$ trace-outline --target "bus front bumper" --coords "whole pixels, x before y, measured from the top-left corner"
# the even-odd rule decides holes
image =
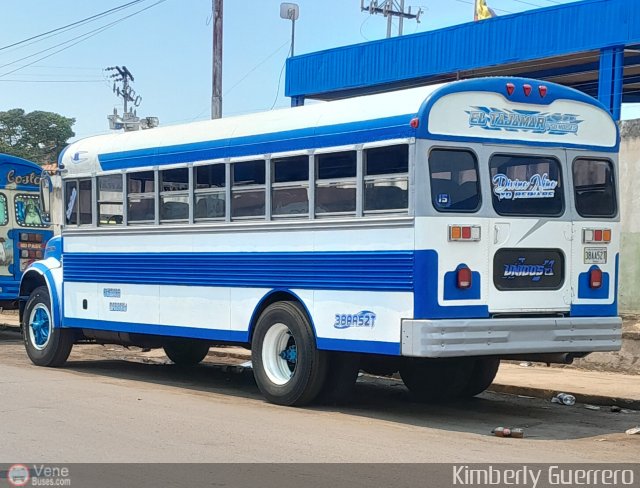
[[[519,318],[430,320],[403,320],[401,355],[412,357],[440,358],[449,357],[495,355],[510,355],[526,353],[582,353],[602,351],[616,351],[621,348],[622,334],[622,321],[620,317],[567,317]]]

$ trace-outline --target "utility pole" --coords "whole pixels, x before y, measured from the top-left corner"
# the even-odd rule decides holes
[[[134,130],[153,128],[158,126],[159,122],[158,117],[147,117],[139,118],[135,110],[129,113],[129,101],[136,108],[140,106],[142,99],[130,85],[134,80],[133,76],[126,66],[115,66],[106,68],[106,71],[116,71],[109,77],[114,80],[113,87],[113,91],[118,97],[122,97],[124,104],[124,113],[120,117],[116,108],[112,114],[107,117],[109,121],[110,129],[115,130],[136,131]],[[118,86],[119,82],[123,86]]]
[[[212,72],[212,88],[211,119],[221,118],[222,114],[222,60],[223,52],[222,48],[223,34],[223,0],[212,0],[213,49]]]
[[[361,11],[367,11],[372,15],[382,13],[387,19],[387,38],[391,37],[393,17],[399,17],[399,22],[398,35],[403,35],[403,23],[404,19],[415,19],[417,23],[420,23],[420,17],[423,11],[420,7],[415,15],[411,13],[411,9],[410,5],[406,13],[404,6],[405,0],[368,0],[368,6],[365,6],[365,0],[361,0]]]

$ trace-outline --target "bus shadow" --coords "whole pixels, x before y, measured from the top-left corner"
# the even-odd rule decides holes
[[[311,411],[328,412],[334,411],[342,414],[368,418],[374,421],[392,422],[416,427],[491,436],[492,429],[499,426],[523,428],[527,440],[562,440],[600,437],[616,434],[624,436],[624,431],[640,421],[640,413],[613,413],[605,406],[599,411],[587,410],[582,404],[569,407],[552,404],[545,400],[488,392],[468,400],[435,404],[424,404],[413,401],[409,393],[401,382],[390,378],[382,378],[365,375],[359,378],[352,398],[345,405],[313,405],[304,408]],[[206,363],[190,368],[184,368],[169,364],[147,364],[125,360],[99,360],[70,360],[66,369],[74,372],[167,386],[204,394],[220,394],[257,401],[264,401],[255,383],[251,369],[232,367],[224,364]]]

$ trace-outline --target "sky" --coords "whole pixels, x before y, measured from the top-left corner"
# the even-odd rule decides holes
[[[4,49],[9,45],[130,2],[132,0],[22,0],[3,2],[0,24],[0,111],[16,108],[50,111],[75,118],[75,139],[109,132],[107,117],[116,107],[122,114],[122,102],[112,91],[112,82],[105,67],[125,65],[135,78],[133,88],[142,98],[137,115],[159,117],[161,126],[209,119],[211,106],[212,46],[211,0],[142,0],[137,4],[76,28]],[[279,17],[280,0],[224,0],[223,77],[223,117],[290,106],[290,100],[284,96],[284,64],[290,46],[291,22]],[[384,38],[386,34],[386,18],[361,12],[359,0],[298,0],[301,15],[296,23],[295,55]],[[471,21],[473,17],[473,0],[405,0],[405,7],[411,5],[413,11],[422,8],[421,22],[405,21],[404,34],[428,31]],[[571,2],[577,0],[489,0],[488,5],[500,15]]]

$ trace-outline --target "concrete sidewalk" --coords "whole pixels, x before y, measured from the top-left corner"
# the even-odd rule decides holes
[[[616,405],[623,408],[635,410],[640,410],[640,375],[630,375],[618,373],[588,371],[574,368],[560,367],[548,367],[540,363],[535,363],[531,366],[525,367],[510,363],[503,362],[494,383],[490,386],[489,390],[496,392],[540,398],[551,400],[554,395],[561,392],[575,395],[577,403],[583,403],[602,406],[611,406]],[[239,362],[248,361],[252,358],[249,350],[237,347],[212,347],[208,355],[231,362]]]

